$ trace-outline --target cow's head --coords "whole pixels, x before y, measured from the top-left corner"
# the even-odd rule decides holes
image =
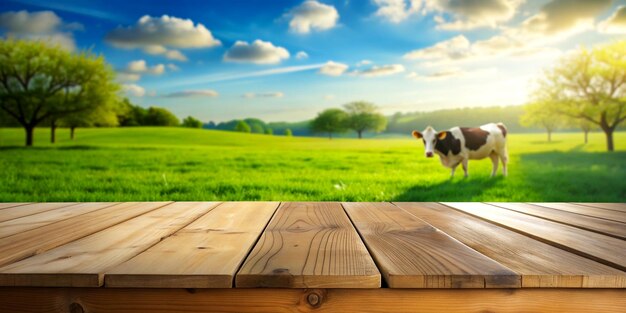
[[[443,140],[446,138],[447,132],[443,131],[442,132],[438,132],[429,125],[423,132],[421,132],[414,130],[411,135],[417,139],[422,139],[425,145],[425,153],[426,157],[433,157],[436,144],[438,140]]]

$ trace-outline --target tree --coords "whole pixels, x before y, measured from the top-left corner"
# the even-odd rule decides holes
[[[60,126],[70,127],[70,139],[75,140],[75,132],[76,128],[81,127],[106,126],[115,126],[119,125],[118,117],[125,108],[123,103],[118,101],[112,101],[105,105],[99,106],[95,108],[70,114],[61,118],[59,121]]]
[[[597,128],[597,126],[587,120],[578,118],[567,118],[566,125],[572,127],[578,128],[583,131],[584,137],[584,144],[588,144],[588,133],[593,130]]]
[[[147,109],[134,105],[125,97],[120,104],[120,110],[118,114],[118,120],[120,126],[138,126],[145,125],[145,122],[147,114]]]
[[[288,128],[286,130],[285,128],[284,135],[288,137],[294,136],[293,135],[292,130]]]
[[[265,134],[268,135],[273,135],[273,129],[271,128],[266,128],[265,130]]]
[[[26,146],[32,146],[34,128],[45,121],[49,121],[52,129],[56,128],[56,121],[60,118],[71,114],[93,109],[110,101],[116,101],[119,87],[114,81],[114,73],[110,66],[106,64],[103,56],[95,56],[88,52],[77,54],[72,54],[55,46],[50,46],[42,41],[26,41],[10,39],[0,40],[0,108],[19,122],[26,132]]]
[[[203,125],[201,121],[191,116],[186,117],[188,118],[183,119],[181,126],[185,127],[194,128],[202,128]]]
[[[576,52],[562,58],[557,66],[546,71],[534,93],[540,96],[550,95],[553,101],[558,102],[558,112],[572,118],[583,119],[598,126],[605,133],[608,151],[614,151],[613,132],[626,118],[626,41],[620,41],[589,50],[582,48]]]
[[[387,125],[387,119],[381,114],[377,112],[378,110],[374,104],[362,101],[347,103],[344,107],[348,114],[348,127],[351,129],[356,131],[360,140],[361,140],[363,132],[368,130],[376,132],[383,131]]]
[[[172,113],[168,110],[163,108],[155,107],[151,107],[147,110],[147,114],[145,118],[145,125],[152,126],[179,126],[180,122],[178,118]]]
[[[236,125],[234,129],[237,132],[250,133],[251,131],[250,127],[245,121],[241,120],[236,124]]]
[[[539,101],[530,103],[525,106],[524,114],[520,118],[520,123],[527,127],[540,127],[545,129],[547,133],[547,141],[551,143],[551,136],[554,131],[563,125],[563,117],[559,115],[556,109],[556,103],[548,101]]]
[[[328,109],[318,114],[318,115],[311,123],[310,127],[313,132],[322,133],[328,133],[329,139],[332,139],[332,134],[345,132],[348,128],[347,121],[348,121],[348,117],[347,113],[340,109]]]

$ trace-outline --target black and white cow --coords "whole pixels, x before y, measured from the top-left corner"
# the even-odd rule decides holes
[[[454,176],[455,170],[458,165],[462,164],[465,177],[468,177],[468,161],[471,159],[483,159],[487,157],[491,158],[493,165],[491,176],[495,176],[497,171],[499,159],[502,163],[502,172],[505,177],[507,173],[508,156],[506,142],[507,128],[501,123],[490,123],[476,128],[458,127],[454,127],[446,131],[438,132],[429,125],[423,132],[413,130],[412,135],[417,139],[422,139],[425,145],[425,153],[426,157],[433,157],[435,152],[440,158],[442,165],[451,168],[451,176]]]

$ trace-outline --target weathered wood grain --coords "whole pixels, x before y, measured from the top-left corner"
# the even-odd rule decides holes
[[[307,289],[199,289],[193,290],[173,289],[63,288],[0,288],[0,307],[7,312],[17,313],[84,312],[107,312],[126,313],[149,312],[153,313],[188,312],[223,312],[250,313],[265,312],[271,313],[288,312],[408,312],[435,313],[534,312],[551,312],[586,313],[591,312],[622,313],[626,304],[626,292],[615,289],[466,289],[459,290],[443,289],[430,290],[426,289]],[[309,299],[318,299],[316,306],[309,304]]]
[[[2,222],[18,218],[35,214],[59,208],[71,206],[77,203],[63,202],[52,202],[48,203],[35,203],[10,207],[0,210],[0,222]]]
[[[626,267],[626,241],[547,220],[482,203],[442,203],[446,205],[523,234],[566,250],[589,258],[624,271]]]
[[[560,223],[577,227],[610,236],[622,239],[626,239],[626,224],[610,220],[588,216],[560,210],[523,203],[508,203],[500,202],[498,203],[487,203],[492,205],[542,218]]]
[[[0,267],[20,260],[38,254],[83,237],[155,209],[168,204],[168,202],[130,202],[116,205],[92,212],[70,218],[0,239]]]
[[[380,275],[372,259],[339,203],[318,203],[282,203],[259,240],[236,276],[236,287],[242,287],[331,288],[380,288]]]
[[[31,215],[2,222],[0,222],[0,238],[2,238],[49,224],[72,217],[87,213],[118,204],[119,203],[107,202],[103,202],[99,203],[83,203],[51,210]]]
[[[626,203],[573,203],[579,205],[592,207],[605,209],[618,211],[622,212],[626,212]]]
[[[467,247],[460,242],[405,211],[389,203],[342,203],[344,207],[363,239],[390,287],[395,288],[490,288],[498,287],[513,288],[521,287],[520,276],[511,270],[489,258]]]
[[[105,272],[105,287],[139,287],[162,288],[231,288],[235,274],[279,205],[279,202],[229,202],[221,204],[197,220],[156,245],[125,262]]]
[[[453,209],[438,203],[394,203],[399,207],[420,218],[477,251],[504,265],[522,276],[522,287],[527,288],[622,288],[626,287],[626,273],[583,257],[574,254],[515,232]]]
[[[216,206],[215,202],[176,202],[146,213],[101,231],[30,258],[11,264],[0,269],[0,285],[7,286],[38,286],[97,287],[103,284],[103,273],[110,268],[128,260],[184,227]]]
[[[28,202],[24,202],[20,203],[16,202],[10,202],[12,203],[6,202],[8,203],[0,203],[0,209],[10,208],[13,207],[29,204]]]
[[[540,203],[530,203],[532,204],[544,207],[556,209],[579,214],[589,216],[611,220],[619,222],[626,223],[626,213],[614,210],[591,207],[569,203],[548,203],[542,202]]]

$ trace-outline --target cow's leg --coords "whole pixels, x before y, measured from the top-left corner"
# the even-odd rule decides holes
[[[502,164],[502,168],[503,176],[507,176],[508,174],[507,163],[508,165],[508,152],[505,147],[505,149],[499,154]]]
[[[466,158],[465,157],[462,161],[462,165],[464,172],[464,177],[468,178],[468,159]]]
[[[458,163],[454,165],[451,168],[451,174],[450,178],[453,178],[455,173],[455,171],[458,165]]]
[[[496,175],[498,167],[499,159],[498,154],[494,151],[489,154],[492,164],[492,168],[491,177],[493,177]]]

